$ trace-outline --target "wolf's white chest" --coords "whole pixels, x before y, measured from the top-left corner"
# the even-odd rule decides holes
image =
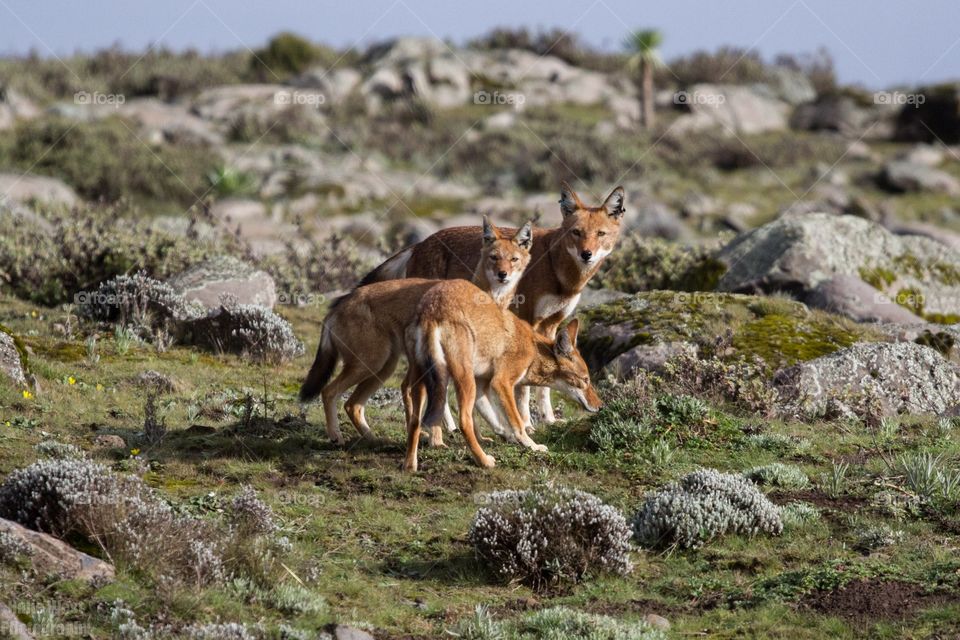
[[[575,310],[580,298],[580,294],[570,297],[564,297],[553,294],[544,294],[539,298],[535,307],[535,320],[539,321],[561,312],[564,319],[570,316]]]

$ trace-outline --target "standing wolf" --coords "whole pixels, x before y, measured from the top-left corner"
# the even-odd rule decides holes
[[[345,405],[346,413],[362,437],[372,436],[366,421],[364,407],[367,400],[392,374],[404,349],[404,331],[414,321],[418,303],[429,290],[442,281],[419,278],[410,278],[362,285],[333,303],[324,322],[316,358],[300,390],[300,400],[306,402],[322,395],[328,434],[331,440],[340,444],[344,440],[338,424],[338,398],[346,389],[355,388]],[[506,309],[513,298],[521,276],[531,259],[532,224],[528,222],[521,229],[504,232],[484,218],[481,234],[476,240],[480,258],[472,275],[472,282],[500,308]],[[486,399],[481,399],[477,407],[498,433],[501,428],[496,416]],[[431,430],[431,445],[442,445],[441,429]],[[338,361],[344,362],[340,374],[333,378]],[[453,417],[448,412],[446,416],[448,427],[454,429]]]
[[[624,189],[618,185],[599,207],[586,206],[570,186],[562,183],[560,207],[563,218],[560,228],[534,230],[531,261],[520,282],[512,309],[541,335],[553,341],[560,324],[574,312],[583,290],[615,246],[620,233],[624,207]],[[360,285],[403,278],[470,279],[480,257],[482,227],[456,227],[437,232],[421,242],[395,254],[366,276]],[[548,388],[540,388],[539,393],[539,408],[545,422],[549,424],[555,421]],[[520,410],[526,427],[531,428],[528,387],[524,387],[521,396]]]

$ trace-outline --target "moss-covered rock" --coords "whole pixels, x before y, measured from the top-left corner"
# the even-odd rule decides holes
[[[716,286],[719,290],[737,292],[786,291],[801,297],[809,296],[820,284],[842,275],[859,277],[896,302],[903,301],[903,306],[931,321],[950,323],[960,318],[960,253],[932,239],[915,235],[897,236],[878,224],[862,218],[821,213],[786,216],[739,236],[716,256],[728,267]],[[841,304],[834,305],[828,300],[829,308],[843,308]]]
[[[836,315],[807,308],[804,304],[784,298],[725,293],[652,291],[584,310],[579,314],[588,326],[581,334],[579,346],[591,368],[598,370],[621,354],[638,345],[690,342],[696,345],[701,356],[716,356],[726,359],[759,357],[772,367],[777,368],[812,359],[865,340],[870,341],[883,339],[879,333]]]

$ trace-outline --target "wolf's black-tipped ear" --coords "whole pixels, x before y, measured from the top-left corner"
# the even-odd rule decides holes
[[[557,333],[554,345],[554,352],[557,357],[570,357],[573,353],[575,342],[571,341],[570,335],[566,328],[557,332]]]
[[[533,225],[531,221],[528,221],[518,230],[514,238],[514,242],[520,247],[530,251],[532,245],[532,235]]]
[[[610,194],[604,202],[603,207],[612,218],[619,218],[625,213],[624,202],[624,190],[622,186],[617,186]]]
[[[576,192],[565,182],[561,182],[561,197],[559,201],[562,215],[565,217],[584,207]]]
[[[483,240],[484,246],[490,245],[499,239],[499,234],[496,228],[489,220],[488,216],[484,215],[483,218]]]

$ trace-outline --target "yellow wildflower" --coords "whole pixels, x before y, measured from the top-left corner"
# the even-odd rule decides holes
[[[22,395],[24,399],[29,399],[33,398],[33,394],[28,390],[22,390]]]

